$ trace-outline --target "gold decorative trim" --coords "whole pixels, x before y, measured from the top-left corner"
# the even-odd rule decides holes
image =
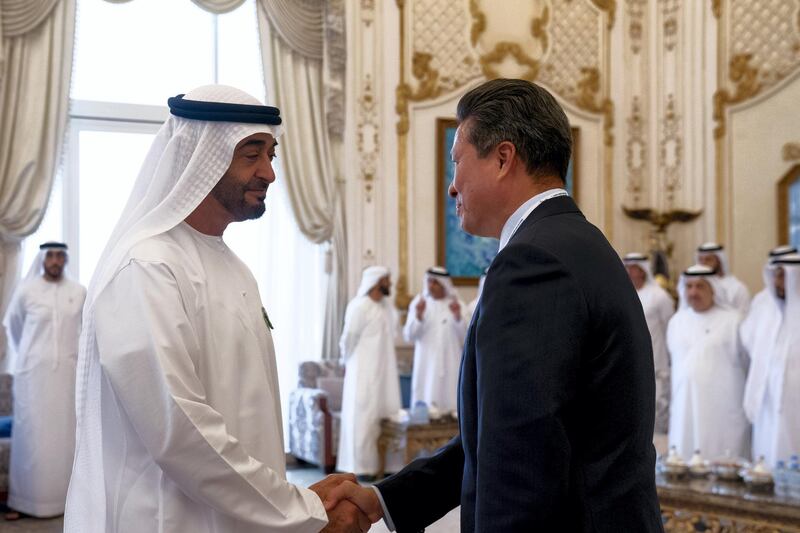
[[[726,130],[725,107],[742,102],[757,95],[763,87],[758,80],[759,71],[758,67],[751,66],[752,54],[748,53],[742,53],[734,56],[730,59],[729,78],[736,86],[733,95],[725,88],[718,89],[713,98],[713,118],[718,124],[714,131],[715,138],[722,138],[725,134]]]
[[[634,96],[632,100],[632,106],[631,113],[627,119],[628,133],[628,138],[626,144],[626,165],[628,172],[628,176],[627,191],[633,195],[633,199],[634,205],[638,205],[640,195],[642,191],[642,185],[647,165],[647,146],[645,135],[644,118],[641,111],[641,107],[638,96]]]
[[[716,19],[720,19],[722,7],[721,6],[721,0],[711,0],[711,6],[712,12],[714,16]]]
[[[608,17],[607,24],[608,31],[612,30],[615,22],[616,6],[616,0],[591,0],[595,7],[607,13]]]
[[[681,172],[681,163],[683,148],[683,143],[680,132],[681,117],[676,113],[674,95],[669,93],[667,101],[665,115],[662,121],[663,137],[660,143],[659,157],[661,166],[664,168],[667,205],[671,207],[674,201],[675,191],[680,188]]]
[[[782,156],[784,161],[791,161],[800,160],[800,142],[790,142],[785,144],[782,148]]]
[[[473,21],[470,34],[470,41],[472,46],[476,48],[478,40],[485,30],[486,28],[486,16],[479,8],[477,0],[470,0],[469,8]]]
[[[644,10],[646,6],[646,0],[627,0],[628,10],[628,16],[630,20],[628,28],[628,33],[631,44],[631,53],[637,56],[640,52],[642,47],[642,42],[644,31],[644,26],[643,22],[644,16]]]
[[[578,82],[577,87],[578,95],[575,103],[582,109],[596,113],[602,113],[604,116],[604,142],[606,146],[613,146],[614,107],[613,102],[609,99],[598,100],[598,96],[600,92],[600,73],[598,67],[583,67],[580,70],[584,77]]]
[[[541,62],[529,55],[519,43],[502,41],[495,44],[494,49],[478,58],[484,76],[488,79],[497,79],[501,74],[495,70],[494,65],[500,64],[509,56],[513,57],[518,64],[528,68],[519,78],[534,82],[538,78]],[[549,8],[545,7],[541,16],[532,20],[530,30],[531,36],[539,41],[544,55],[548,48],[549,42],[546,30],[550,20]],[[473,24],[471,34],[472,43],[475,47],[486,26],[486,16],[478,8],[476,0],[470,0],[470,12],[473,17]]]

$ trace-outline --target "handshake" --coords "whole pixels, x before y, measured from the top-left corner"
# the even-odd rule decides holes
[[[372,524],[383,518],[383,510],[377,495],[372,488],[361,487],[354,474],[333,474],[308,488],[313,491],[320,497],[328,515],[328,524],[321,532],[326,533],[337,533],[341,532],[354,533],[362,533],[368,531]]]

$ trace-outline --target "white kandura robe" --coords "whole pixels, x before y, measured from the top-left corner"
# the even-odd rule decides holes
[[[270,332],[265,323],[259,291],[251,272],[218,237],[203,235],[183,222],[166,233],[145,240],[134,247],[124,265],[97,299],[97,341],[103,373],[102,394],[104,475],[107,506],[106,533],[180,533],[317,532],[327,523],[326,513],[317,494],[286,482],[280,403],[274,349]]]
[[[788,461],[791,455],[800,453],[800,416],[797,411],[800,404],[800,271],[795,267],[786,267],[786,302],[779,301],[768,289],[761,304],[757,307],[753,305],[749,316],[740,329],[742,341],[751,359],[751,363],[745,390],[744,410],[753,423],[753,460],[763,456],[770,467],[774,467],[778,460]]]
[[[737,277],[728,274],[718,278],[718,282],[725,292],[725,300],[728,306],[737,310],[742,317],[746,316],[750,303],[750,295],[746,286]]]
[[[650,280],[643,285],[637,292],[641,301],[652,343],[656,383],[656,415],[655,426],[656,432],[663,433],[667,432],[668,428],[670,393],[670,363],[666,340],[667,325],[675,310],[674,301],[666,291],[654,281]]]
[[[394,341],[396,328],[396,316],[387,297],[377,303],[366,295],[356,297],[348,304],[343,332],[340,341],[340,349],[346,364],[343,393],[339,445],[337,451],[337,471],[372,475],[376,473],[379,465],[377,446],[381,419],[396,414],[401,407],[401,399]]]
[[[461,359],[467,326],[464,316],[457,320],[450,309],[451,298],[436,299],[419,294],[413,299],[408,309],[408,316],[403,332],[405,340],[415,344],[411,391],[411,404],[412,408],[420,400],[429,406],[435,404],[438,409],[446,411],[454,411],[457,407],[457,391]],[[422,320],[417,319],[416,306],[422,297],[427,302]],[[465,308],[464,303],[458,300],[463,314]]]
[[[742,407],[747,362],[738,339],[739,312],[716,305],[707,311],[698,314],[688,306],[677,312],[669,322],[667,333],[667,343],[671,359],[671,400],[669,434],[669,444],[676,447],[679,454],[688,461],[695,450],[699,450],[703,456],[713,460],[729,452],[736,457],[749,457],[750,445],[750,428]]]
[[[25,281],[16,292],[6,315],[5,323],[14,353],[9,370],[14,376],[13,391],[13,423],[10,455],[8,504],[10,508],[34,516],[45,517],[63,514],[75,447],[75,389],[76,365],[83,304],[86,296],[86,289],[77,283],[64,278],[57,282],[46,281],[42,276]]]

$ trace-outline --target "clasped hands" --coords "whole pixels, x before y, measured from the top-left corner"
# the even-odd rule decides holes
[[[354,474],[333,474],[308,488],[313,491],[319,496],[326,510],[329,522],[322,532],[327,533],[337,533],[341,532],[354,533],[362,533],[368,531],[372,524],[383,518],[383,510],[379,500],[373,489],[360,486]]]

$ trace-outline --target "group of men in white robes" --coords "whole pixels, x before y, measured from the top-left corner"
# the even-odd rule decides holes
[[[376,475],[380,464],[377,447],[381,419],[397,414],[401,405],[395,346],[398,316],[389,298],[391,283],[389,270],[381,266],[365,268],[357,294],[347,307],[340,348],[345,367],[341,418],[337,456],[337,470],[351,472],[363,476]],[[459,298],[447,269],[432,266],[425,274],[423,289],[411,302],[403,332],[404,339],[415,344],[411,391],[411,405],[421,402],[443,411],[454,411],[457,405],[457,386],[461,355],[468,317],[463,316],[465,305]],[[386,465],[391,472],[402,466],[395,457],[390,456]]]
[[[11,351],[6,366],[8,372],[13,375],[13,422],[10,453],[8,507],[12,510],[5,517],[13,521],[23,515],[39,517],[57,516],[64,512],[75,444],[75,377],[81,319],[86,289],[66,275],[67,247],[64,243],[48,242],[42,245],[27,275],[16,288],[3,322],[6,329]]]
[[[800,405],[800,332],[800,296],[800,257],[794,247],[782,246],[771,250],[764,271],[764,288],[751,302],[746,287],[730,271],[723,247],[715,243],[705,243],[697,249],[697,263],[684,271],[678,283],[679,307],[674,316],[671,297],[652,280],[646,255],[629,253],[623,260],[640,297],[651,334],[655,361],[657,389],[656,432],[661,428],[664,401],[669,405],[669,442],[687,461],[696,450],[709,460],[725,456],[757,460],[763,456],[770,467],[800,451],[800,418],[795,415],[793,406]],[[664,391],[664,374],[669,375],[669,394]]]

